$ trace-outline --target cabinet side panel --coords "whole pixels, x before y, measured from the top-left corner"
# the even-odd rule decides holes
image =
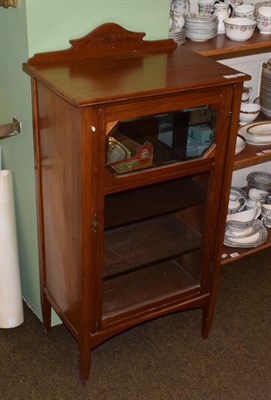
[[[42,207],[44,226],[43,226],[45,270],[45,287],[58,313],[64,315],[66,320],[78,331],[79,325],[78,305],[79,301],[79,275],[81,258],[80,249],[80,231],[81,219],[80,200],[81,196],[80,189],[81,185],[80,174],[81,167],[80,148],[80,111],[47,89],[40,83],[38,87],[39,132],[40,138]]]

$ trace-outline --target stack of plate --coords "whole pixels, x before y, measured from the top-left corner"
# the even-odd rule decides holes
[[[190,39],[194,41],[205,41],[214,37],[217,36],[218,26],[218,20],[217,16],[212,14],[194,13],[185,14],[185,36]]]
[[[173,30],[169,31],[169,38],[173,39],[177,44],[183,44],[185,41],[185,33],[184,29],[179,30],[181,31],[175,31]]]
[[[265,121],[258,121],[260,122],[248,124],[244,126],[239,129],[238,134],[242,136],[246,141],[248,144],[260,146],[258,145],[266,145],[264,146],[271,144],[271,122]]]
[[[271,192],[271,173],[263,172],[259,171],[257,172],[253,172],[248,174],[246,179],[247,179],[249,189],[250,188],[255,188],[262,191],[267,192]]]
[[[262,71],[260,89],[260,101],[261,109],[266,116],[271,116],[271,59],[266,63],[264,63],[262,67]]]

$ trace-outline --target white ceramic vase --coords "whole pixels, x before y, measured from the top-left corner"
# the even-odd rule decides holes
[[[22,324],[24,320],[19,266],[18,251],[15,213],[13,187],[12,172],[9,170],[0,170],[0,328],[12,328]]]
[[[218,4],[214,4],[214,14],[217,15],[218,19],[218,34],[224,34],[225,32],[225,27],[224,20],[230,16],[230,9],[229,4],[223,3],[216,3]]]

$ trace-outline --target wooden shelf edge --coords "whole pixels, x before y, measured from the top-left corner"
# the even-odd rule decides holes
[[[266,52],[270,52],[271,44],[271,35],[263,35],[258,32],[260,31],[255,31],[251,39],[243,42],[237,41],[233,41],[229,39],[224,35],[219,34],[215,38],[208,40],[204,42],[195,42],[191,40],[187,39],[183,46],[184,46],[204,56],[213,57],[218,59],[240,57],[253,54],[257,54],[262,53],[266,50]]]
[[[268,235],[267,239],[262,245],[252,248],[245,249],[241,248],[224,246],[223,245],[222,254],[227,254],[227,258],[221,259],[221,265],[225,265],[235,261],[252,254],[264,249],[271,247],[271,229],[267,229],[268,233]],[[231,254],[235,254],[232,257]]]
[[[109,318],[104,318],[102,322],[102,326],[100,330],[91,335],[91,347],[93,348],[100,344],[109,338],[123,331],[146,321],[171,313],[178,312],[185,309],[202,308],[206,306],[209,298],[209,293],[201,294],[198,289],[194,289],[194,290],[190,292],[188,296],[181,301],[178,299],[169,299],[168,305],[158,305],[158,304],[150,309],[137,309],[136,320],[133,315],[123,315],[123,319],[112,320]]]

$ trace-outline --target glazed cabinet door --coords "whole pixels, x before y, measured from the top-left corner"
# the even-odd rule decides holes
[[[222,181],[228,137],[231,105],[233,92],[228,86],[221,88],[211,88],[207,90],[182,94],[100,109],[101,151],[100,167],[104,173],[98,184],[101,196],[100,211],[100,253],[101,274],[99,278],[102,282],[100,295],[100,329],[112,333],[150,318],[186,307],[203,307],[208,302],[212,257],[215,241],[221,192],[223,188]]]

